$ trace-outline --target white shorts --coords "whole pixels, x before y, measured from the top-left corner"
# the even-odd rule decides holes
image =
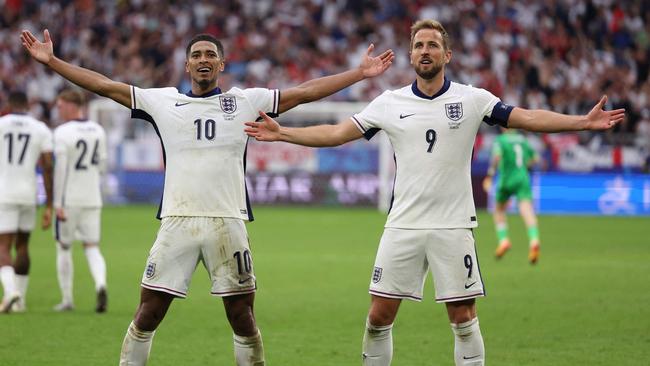
[[[211,294],[217,296],[227,296],[256,292],[256,282],[246,228],[242,219],[207,217],[164,217],[162,221],[156,240],[149,254],[146,268],[142,278],[141,286],[153,290],[165,292],[185,299],[194,272],[199,262],[203,263],[212,281]]]
[[[100,239],[101,217],[101,208],[67,207],[64,210],[66,217],[66,221],[55,220],[55,227],[54,234],[57,241],[64,244],[69,245],[78,240],[87,243],[99,244]]]
[[[34,228],[36,220],[36,205],[12,204],[0,204],[0,234],[22,232],[31,232]]]
[[[431,269],[436,295],[435,302],[450,302],[479,297],[485,295],[476,252],[474,238],[471,229],[444,229],[416,230],[385,228],[380,242],[371,279],[369,292],[377,296],[421,301],[427,272]]]

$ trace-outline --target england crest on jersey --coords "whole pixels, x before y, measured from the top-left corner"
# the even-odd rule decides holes
[[[383,270],[382,269],[381,267],[374,267],[372,278],[372,282],[374,283],[378,283],[381,279]]]
[[[461,101],[457,103],[449,103],[445,104],[445,111],[448,118],[453,121],[457,121],[461,119],[463,115],[463,110]]]
[[[236,102],[236,98],[233,96],[219,96],[220,106],[224,113],[231,114],[235,112],[237,108]]]
[[[145,273],[146,278],[151,278],[154,276],[155,272],[156,264],[152,262],[149,262],[147,265]]]

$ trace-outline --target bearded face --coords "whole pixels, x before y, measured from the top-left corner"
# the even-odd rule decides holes
[[[445,64],[449,62],[451,55],[451,51],[445,49],[442,36],[438,30],[430,29],[422,29],[416,33],[413,39],[410,55],[410,61],[414,69],[418,76],[426,80],[430,80],[437,76],[444,68]]]

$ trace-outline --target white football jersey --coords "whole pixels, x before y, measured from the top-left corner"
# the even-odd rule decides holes
[[[132,117],[144,119],[152,123],[161,140],[165,165],[165,176],[163,196],[158,217],[177,216],[229,217],[247,220],[253,219],[245,183],[245,157],[248,137],[244,132],[244,122],[257,120],[260,111],[278,114],[280,91],[261,88],[240,89],[234,88],[222,94],[220,88],[200,97],[190,94],[180,94],[176,88],[141,89],[131,86]]]
[[[417,89],[416,83],[394,91],[387,91],[373,100],[361,113],[355,115],[351,118],[368,140],[379,130],[385,130],[395,152],[396,170],[391,208],[387,220],[386,227],[408,229],[469,228],[478,226],[473,198],[470,169],[474,142],[481,121],[505,123],[512,108],[501,103],[499,99],[486,90],[451,82],[446,79],[442,89],[432,97],[427,96]]]
[[[25,114],[8,114],[0,118],[0,203],[23,204],[37,204],[37,181],[36,166],[41,154],[52,151],[52,134],[46,124]]]
[[[55,158],[54,181],[54,198],[53,203],[54,207],[102,207],[101,184],[101,175],[104,170],[107,156],[106,135],[102,126],[93,121],[86,120],[84,121],[69,121],[61,125],[54,130],[54,150]]]

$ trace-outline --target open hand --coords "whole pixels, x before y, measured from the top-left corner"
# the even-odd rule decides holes
[[[374,49],[374,44],[370,44],[365,54],[363,55],[360,66],[359,66],[363,73],[363,76],[367,78],[376,76],[381,74],[390,67],[394,58],[394,53],[391,49],[384,51],[381,55],[374,57],[370,55]]]
[[[23,45],[33,58],[40,62],[47,65],[54,56],[53,51],[53,44],[48,30],[46,28],[43,33],[44,35],[44,42],[40,42],[30,31],[23,30],[20,37]]]
[[[608,111],[602,110],[607,101],[607,96],[604,95],[586,116],[587,121],[587,125],[586,129],[593,130],[602,130],[611,128],[625,119],[625,109],[619,109]]]
[[[280,126],[274,119],[270,117],[264,112],[260,111],[259,114],[263,119],[261,122],[245,122],[246,127],[244,131],[247,135],[254,138],[259,141],[276,141],[280,139]]]

